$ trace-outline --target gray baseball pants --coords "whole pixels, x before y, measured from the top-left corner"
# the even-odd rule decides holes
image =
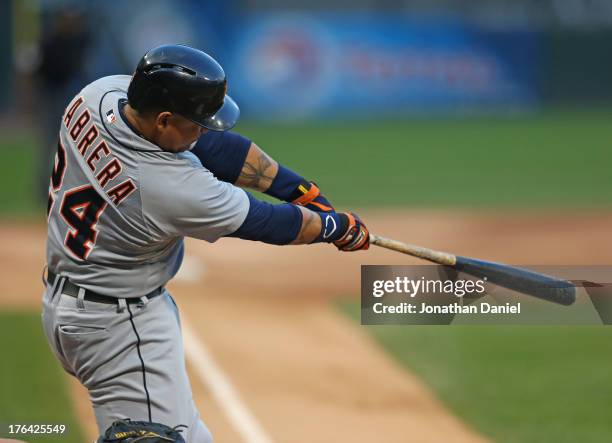
[[[53,285],[48,284],[43,299],[43,327],[51,348],[65,370],[76,378],[88,389],[99,429],[101,435],[116,420],[127,418],[134,420],[151,421],[162,423],[171,427],[181,424],[189,426],[183,435],[188,443],[212,443],[212,436],[200,418],[194,402],[186,370],[178,310],[170,294],[164,289],[162,294],[150,299],[143,297],[141,304],[128,304],[118,298],[118,304],[108,304],[84,300],[82,296],[77,298],[61,293],[61,277]]]

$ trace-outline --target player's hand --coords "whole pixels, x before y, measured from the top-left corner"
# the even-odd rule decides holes
[[[348,224],[345,232],[338,240],[334,241],[334,245],[341,251],[349,251],[349,252],[361,250],[367,250],[369,247],[370,238],[369,231],[357,215],[353,213],[343,213],[348,219]]]
[[[335,210],[331,203],[321,194],[317,185],[313,182],[303,184],[298,187],[298,190],[302,195],[292,201],[293,204],[305,207],[316,212],[334,212]]]

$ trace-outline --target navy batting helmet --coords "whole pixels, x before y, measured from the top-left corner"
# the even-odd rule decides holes
[[[147,52],[139,62],[128,89],[128,100],[131,106],[140,112],[153,111],[169,111],[182,116],[199,125],[214,131],[226,131],[236,124],[240,114],[237,104],[226,94],[227,82],[224,70],[214,59],[204,52],[184,45],[162,45]]]

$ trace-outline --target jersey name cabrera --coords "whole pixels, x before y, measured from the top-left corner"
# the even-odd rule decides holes
[[[126,122],[121,111],[126,99],[130,77],[121,75],[102,78],[85,87],[68,105],[62,118],[56,157],[49,186],[47,260],[49,269],[68,278],[79,286],[107,295],[119,297],[139,297],[166,283],[178,271],[183,257],[183,237],[188,236],[212,242],[237,230],[245,219],[249,208],[248,197],[243,190],[216,179],[191,152],[175,153],[166,152],[135,133]]]

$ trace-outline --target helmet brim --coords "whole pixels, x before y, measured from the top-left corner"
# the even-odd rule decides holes
[[[235,126],[240,116],[240,110],[237,104],[229,95],[225,95],[224,102],[221,108],[213,115],[202,119],[193,120],[196,124],[213,131],[227,131]]]

